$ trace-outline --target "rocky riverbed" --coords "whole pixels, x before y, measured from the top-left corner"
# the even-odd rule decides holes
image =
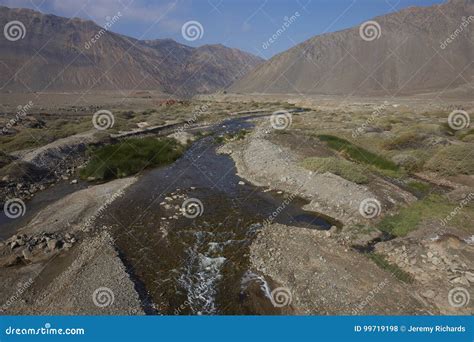
[[[385,214],[392,215],[399,207],[417,201],[413,194],[381,177],[366,185],[357,184],[330,173],[312,172],[300,167],[301,153],[280,141],[271,134],[266,115],[217,124],[214,134],[225,136],[243,129],[252,131],[243,138],[231,138],[219,147],[218,151],[231,157],[216,154],[217,139],[211,136],[197,141],[184,157],[168,167],[152,170],[141,175],[77,189],[35,212],[22,227],[0,245],[0,274],[4,280],[0,293],[3,313],[48,314],[220,314],[446,314],[472,313],[471,305],[457,310],[448,301],[450,289],[458,285],[470,289],[473,271],[470,265],[473,258],[472,236],[447,228],[439,235],[431,236],[428,231],[420,230],[401,238],[386,237],[376,229],[364,231],[361,227],[369,221],[360,214],[360,201],[377,196]],[[202,209],[191,221],[182,205],[188,200],[198,198]],[[364,254],[366,250],[374,251],[398,268],[381,268]],[[397,270],[405,272],[413,281],[405,284],[398,279]],[[256,120],[256,129],[247,123]]]

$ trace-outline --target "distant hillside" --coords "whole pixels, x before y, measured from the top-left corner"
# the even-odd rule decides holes
[[[380,38],[369,41],[362,39],[359,30],[360,26],[337,32],[314,37],[274,57],[234,84],[230,90],[235,92],[252,93],[295,93],[318,94],[391,95],[410,94],[455,89],[474,89],[474,16],[474,0],[451,0],[444,4],[428,7],[413,7],[391,14],[373,18],[380,26]],[[445,41],[452,35],[456,37],[450,42]]]
[[[171,40],[141,41],[105,30],[93,22],[75,18],[69,19],[52,15],[47,15],[28,9],[12,9],[0,6],[0,24],[2,28],[10,21],[17,20],[25,25],[26,33],[23,39],[10,41],[2,34],[0,38],[0,83],[1,91],[56,91],[60,90],[69,91],[89,89],[152,89],[182,95],[211,92],[225,88],[262,61],[259,57],[220,45],[211,45],[195,48],[183,45]],[[102,30],[101,36],[94,44],[90,40]]]

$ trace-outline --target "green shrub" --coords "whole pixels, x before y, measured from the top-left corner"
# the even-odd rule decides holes
[[[343,152],[347,153],[349,157],[356,161],[377,167],[381,169],[385,169],[394,171],[398,171],[399,167],[395,163],[365,149],[361,147],[357,146],[346,140],[335,136],[329,135],[318,135],[318,138],[322,141],[326,142],[330,148]]]
[[[366,255],[377,265],[381,268],[391,273],[399,280],[406,283],[413,283],[414,279],[411,275],[400,268],[396,265],[389,263],[383,256],[376,253],[370,253]]]
[[[386,215],[377,226],[379,230],[384,231],[396,236],[404,236],[410,232],[416,230],[421,223],[426,220],[431,220],[440,221],[451,214],[459,204],[454,204],[450,202],[445,198],[439,195],[432,194],[422,200],[415,202],[409,206],[401,209],[398,213],[393,216]],[[468,226],[464,222],[471,222],[474,218],[474,211],[472,208],[465,206],[460,213],[450,220],[450,225],[463,230],[473,230]]]
[[[180,145],[175,139],[156,139],[151,137],[142,139],[128,139],[117,144],[104,146],[90,151],[91,158],[86,167],[81,172],[81,177],[86,179],[90,177],[102,180],[125,177],[141,171],[146,168],[154,166],[165,165],[173,162],[181,156],[184,151],[184,146]]]
[[[409,188],[416,192],[424,193],[428,193],[430,191],[431,187],[429,184],[421,182],[416,181],[412,181],[407,184]]]
[[[249,132],[249,131],[243,129],[235,133],[227,133],[221,136],[216,136],[214,139],[215,143],[220,144],[225,143],[231,141],[239,140],[243,140],[245,137]]]
[[[342,159],[338,159],[333,157],[322,158],[316,157],[310,157],[312,158],[307,158],[300,164],[305,168],[312,171],[324,173],[325,172],[329,172],[340,176],[350,181],[360,184],[364,184],[369,181],[368,177],[365,175],[366,171],[363,167],[354,163]]]

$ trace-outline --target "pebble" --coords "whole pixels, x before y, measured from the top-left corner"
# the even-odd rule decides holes
[[[50,239],[47,243],[48,248],[49,250],[53,250],[57,248],[58,246],[58,240],[54,239]]]

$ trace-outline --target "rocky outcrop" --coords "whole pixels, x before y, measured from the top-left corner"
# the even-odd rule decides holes
[[[47,260],[64,250],[71,248],[77,240],[74,235],[68,233],[64,234],[56,233],[41,233],[33,235],[18,234],[5,241],[0,243],[0,267],[7,267],[19,265],[24,265],[32,263],[36,263]]]

